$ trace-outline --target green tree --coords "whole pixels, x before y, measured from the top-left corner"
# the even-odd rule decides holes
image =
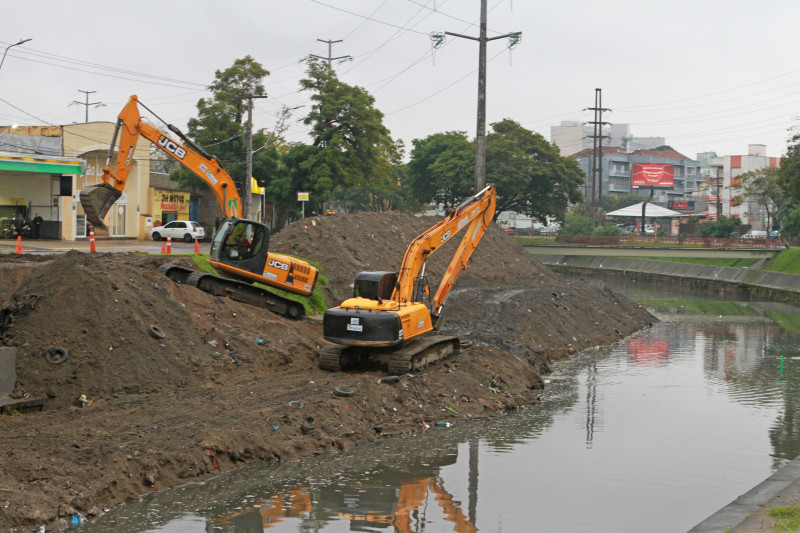
[[[512,211],[525,214],[546,225],[551,218],[562,222],[570,205],[582,202],[581,190],[585,177],[576,160],[560,156],[558,149],[539,134],[529,131],[513,120],[506,119],[491,125],[493,132],[486,137],[486,182],[497,184],[497,212]]]
[[[309,64],[306,78],[299,81],[303,89],[312,92],[312,109],[303,122],[310,126],[315,150],[308,153],[313,159],[303,164],[307,167],[305,173],[313,180],[305,186],[316,195],[311,201],[320,211],[324,202],[329,201],[338,190],[365,187],[379,197],[392,188],[392,183],[397,181],[392,161],[400,160],[399,145],[395,144],[383,122],[383,113],[374,107],[375,99],[363,89],[348,85],[340,81],[330,66],[313,59]]]
[[[616,194],[610,195],[603,196],[603,208],[605,212],[612,212],[644,201],[644,197],[640,195],[632,193],[624,193],[617,195]]]
[[[800,134],[795,134],[788,145],[786,155],[782,158],[779,173],[779,180],[781,185],[794,201],[800,201]]]
[[[701,237],[708,238],[730,238],[733,233],[740,227],[740,220],[736,218],[721,216],[718,220],[702,223],[700,231]]]
[[[771,229],[774,223],[778,221],[781,215],[791,203],[781,182],[779,168],[764,168],[742,174],[740,187],[743,196],[754,201],[765,208],[767,215],[767,230]]]
[[[610,236],[618,236],[622,234],[620,227],[609,222],[605,222],[602,226],[596,227],[594,233],[595,235]]]
[[[423,139],[414,139],[408,167],[407,180],[402,183],[420,203],[434,202],[444,204],[445,208],[456,206],[465,198],[474,193],[474,180],[475,148],[464,132],[449,131],[430,135]]]
[[[785,211],[784,215],[781,219],[781,224],[780,228],[782,240],[787,244],[796,243],[797,237],[800,237],[800,207],[794,206]]]
[[[592,219],[576,211],[571,211],[565,216],[563,225],[559,231],[559,235],[593,235],[595,228]]]
[[[244,194],[247,150],[245,136],[246,126],[245,122],[249,96],[264,96],[263,80],[270,73],[249,55],[241,59],[237,59],[232,66],[222,71],[216,70],[215,80],[209,87],[212,97],[200,99],[197,104],[198,116],[188,120],[188,136],[211,155],[218,159],[236,184],[240,195]],[[269,177],[275,173],[280,159],[275,147],[273,146],[255,153],[253,159],[253,174],[259,177],[262,184],[269,182]],[[171,173],[170,177],[183,186],[206,183],[183,167]],[[268,137],[263,131],[253,135],[253,146],[257,147],[266,144]]]

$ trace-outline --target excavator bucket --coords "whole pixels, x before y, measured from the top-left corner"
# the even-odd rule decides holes
[[[106,228],[103,220],[111,207],[122,195],[122,191],[118,190],[107,184],[100,184],[87,187],[80,191],[80,201],[86,214],[88,220],[94,227],[101,228]]]

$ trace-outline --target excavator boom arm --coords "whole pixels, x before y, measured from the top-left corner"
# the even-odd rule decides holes
[[[81,202],[92,224],[103,228],[103,220],[110,208],[123,191],[130,171],[139,137],[143,136],[196,175],[211,187],[226,217],[240,217],[241,201],[232,178],[227,174],[216,159],[204,153],[197,147],[189,147],[141,119],[138,98],[133,95],[118,116],[117,127],[110,147],[107,165],[104,169],[102,185],[89,187],[81,191]],[[111,166],[116,141],[119,135],[119,148],[116,162]],[[169,129],[177,134],[189,144],[188,140],[176,127],[169,125]]]
[[[466,268],[468,260],[494,216],[496,201],[495,185],[491,184],[475,195],[467,199],[449,213],[446,218],[415,238],[406,251],[398,277],[397,286],[391,298],[401,303],[412,301],[415,281],[428,256],[466,227],[468,228],[438,288],[433,301],[433,311],[437,313],[461,271]]]

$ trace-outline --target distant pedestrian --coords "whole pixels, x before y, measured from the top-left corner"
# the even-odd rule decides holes
[[[25,227],[25,220],[20,214],[16,214],[12,221],[13,227],[14,225],[15,236],[22,236],[24,225]]]
[[[34,234],[34,238],[39,240],[41,236],[40,232],[43,219],[38,213],[35,213],[35,217],[33,218]]]

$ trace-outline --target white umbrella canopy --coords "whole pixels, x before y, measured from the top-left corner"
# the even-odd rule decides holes
[[[645,218],[666,218],[685,217],[689,215],[665,208],[656,204],[648,203],[646,207],[645,214]],[[638,203],[606,214],[607,217],[641,217],[643,203]]]

